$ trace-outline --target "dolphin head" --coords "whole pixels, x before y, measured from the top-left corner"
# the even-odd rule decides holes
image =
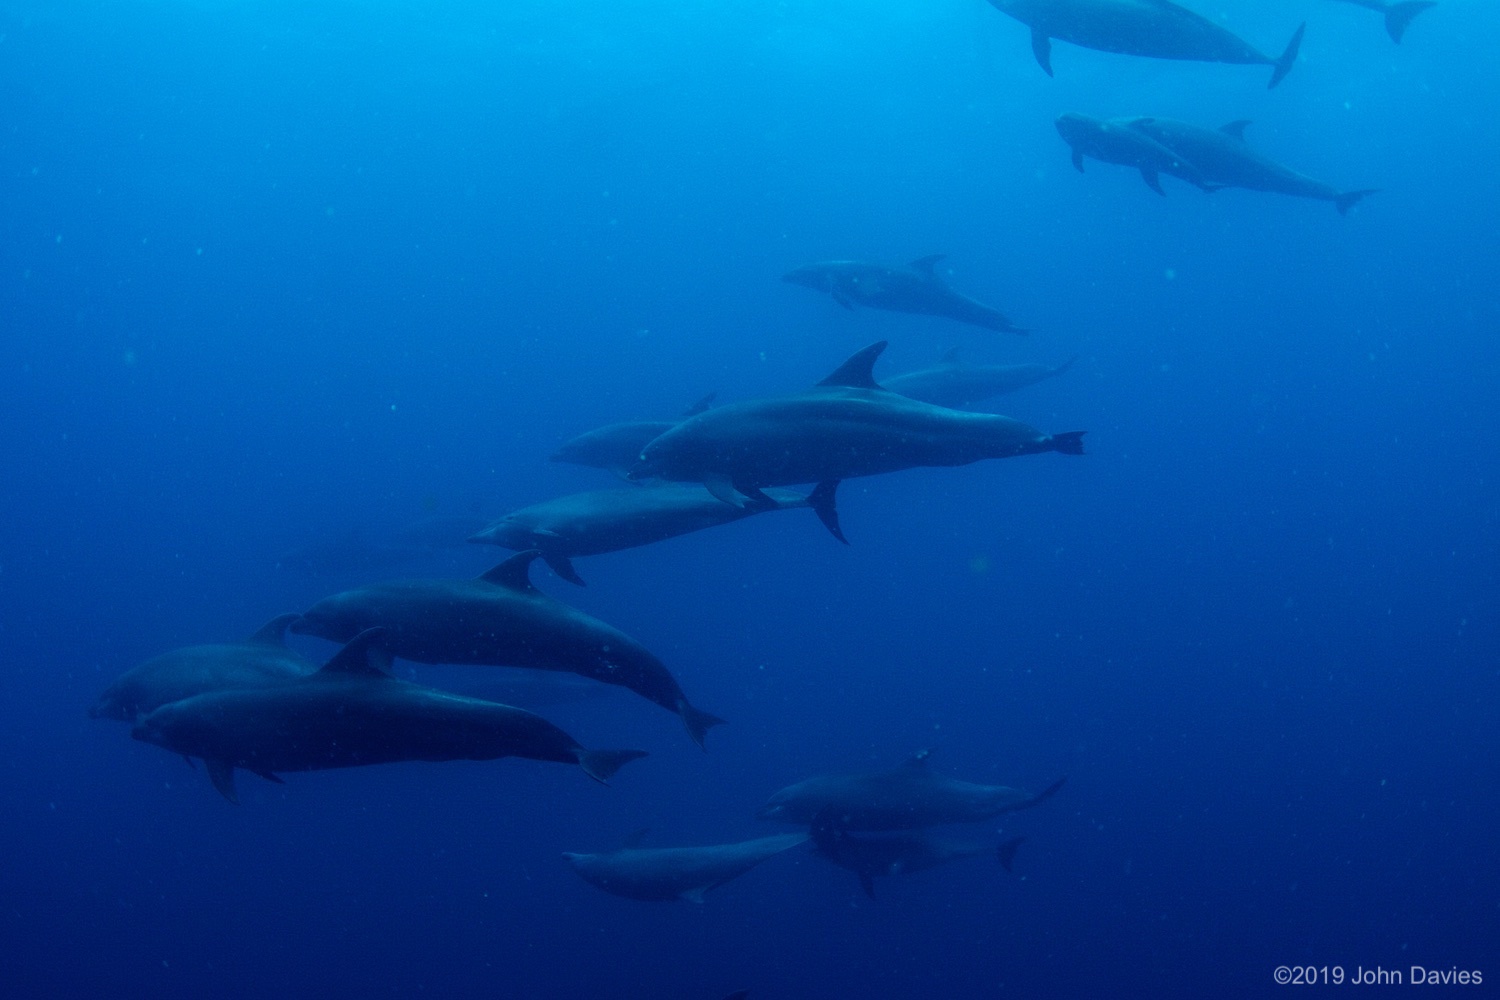
[[[1054,123],[1059,134],[1068,145],[1074,148],[1086,148],[1094,143],[1105,126],[1104,121],[1084,115],[1070,112],[1058,116]]]
[[[202,757],[211,728],[206,717],[191,703],[197,699],[187,699],[164,705],[137,720],[132,730],[132,738],[162,747],[173,752]]]
[[[487,526],[484,530],[469,537],[468,541],[472,543],[495,545],[517,551],[527,550],[537,547],[532,527],[521,523],[512,516],[507,516]]]

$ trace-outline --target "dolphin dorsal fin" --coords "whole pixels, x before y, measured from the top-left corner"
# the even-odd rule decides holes
[[[908,266],[912,269],[936,278],[935,265],[948,255],[939,253],[924,256],[910,262]]]
[[[953,346],[944,351],[939,360],[943,363],[956,364],[960,362],[959,354],[959,350],[957,346]]]
[[[273,618],[254,633],[246,639],[246,643],[280,647],[286,647],[285,634],[290,624],[298,620],[301,616],[296,613],[288,613]]]
[[[389,652],[375,645],[391,631],[384,627],[374,627],[360,632],[318,670],[318,674],[340,674],[381,679],[392,679],[389,670],[391,659]]]
[[[881,388],[873,379],[873,364],[887,346],[888,341],[881,341],[867,347],[848,358],[839,368],[817,384],[826,387],[849,387],[871,389]]]
[[[632,831],[624,838],[622,844],[624,848],[631,849],[639,848],[645,837],[649,832],[649,828],[643,827]]]
[[[689,418],[707,411],[711,406],[717,395],[717,390],[707,394],[685,409],[682,413],[683,418]]]
[[[932,751],[931,747],[920,750],[903,762],[902,766],[909,768],[925,768]]]
[[[1220,127],[1217,131],[1234,138],[1243,141],[1245,140],[1244,131],[1251,124],[1251,120],[1234,120]]]
[[[529,579],[529,569],[532,562],[541,555],[539,550],[532,549],[517,553],[483,574],[477,579],[523,593],[539,593]]]

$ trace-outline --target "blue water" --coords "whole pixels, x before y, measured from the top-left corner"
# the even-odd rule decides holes
[[[1302,62],[1269,93],[1265,68],[1155,62],[1055,45],[1051,80],[1032,61],[1026,29],[981,2],[511,2],[0,2],[0,455],[0,649],[0,981],[7,996],[673,998],[1024,997],[1271,995],[1276,965],[1473,969],[1500,983],[1500,877],[1496,877],[1500,600],[1495,124],[1500,10],[1481,0],[1443,0],[1393,46],[1374,13],[1322,0],[1198,3],[1268,52],[1308,20]],[[971,360],[1057,363],[1080,353],[1076,370],[1001,401],[998,409],[1048,430],[1088,429],[1087,457],[1048,455],[850,481],[840,495],[847,549],[798,511],[580,562],[586,590],[535,570],[542,589],[630,632],[663,657],[699,706],[729,719],[700,754],[669,714],[628,696],[542,710],[587,744],[651,750],[603,789],[569,768],[523,761],[402,765],[243,779],[235,808],[178,759],[84,712],[114,675],[168,648],[245,637],[265,620],[366,578],[290,572],[281,554],[359,528],[374,538],[429,515],[485,515],[610,481],[607,474],[545,461],[559,442],[607,421],[672,415],[709,390],[728,400],[803,388],[879,338],[892,342],[876,373],[920,367],[955,345]],[[1046,805],[975,829],[1027,838],[1012,876],[981,859],[882,883],[872,902],[850,874],[797,850],[712,893],[706,904],[642,904],[601,894],[566,869],[559,852],[609,850],[639,826],[659,845],[723,842],[773,832],[752,815],[770,792],[813,773],[889,767],[923,746],[946,774],[1037,789],[1063,773],[1069,784]],[[1234,190],[1207,196],[1169,179],[1163,200],[1129,170],[1092,162],[1077,175],[1050,121],[1062,111],[1249,120],[1256,147],[1337,187],[1382,189],[1344,219],[1329,204]],[[1036,331],[1023,340],[933,319],[841,308],[778,277],[810,259],[853,257],[899,262],[937,251],[953,283]],[[458,547],[393,575],[474,575],[500,556]],[[434,684],[455,672],[402,668]],[[335,647],[297,639],[318,660]]]

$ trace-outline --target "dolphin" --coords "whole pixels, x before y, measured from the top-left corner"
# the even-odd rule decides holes
[[[996,396],[1009,393],[1065,373],[1077,362],[1077,356],[1057,366],[1036,364],[1004,365],[969,364],[960,361],[955,351],[949,351],[937,365],[885,379],[881,384],[888,390],[918,401],[953,409],[967,409]]]
[[[318,666],[290,649],[285,642],[286,628],[301,616],[286,613],[272,619],[243,642],[186,647],[158,656],[127,671],[108,687],[89,710],[90,717],[132,721],[165,704],[211,691],[277,686],[314,672]]]
[[[926,763],[930,751],[923,750],[893,770],[817,777],[789,786],[774,794],[758,812],[759,818],[810,825],[824,810],[830,810],[843,829],[855,831],[909,830],[945,824],[985,820],[1012,811],[1034,807],[1056,793],[1067,779],[1060,779],[1036,794],[1004,786],[980,785],[932,773]]]
[[[665,901],[681,899],[701,904],[707,892],[743,874],[767,859],[808,841],[807,834],[785,834],[736,843],[697,847],[646,849],[638,846],[644,830],[628,838],[625,846],[612,852],[592,854],[564,853],[563,857],[584,880],[604,891],[627,898],[646,901]]]
[[[864,306],[892,311],[943,317],[998,332],[1024,334],[1029,331],[1017,327],[999,311],[960,294],[948,287],[936,273],[935,266],[946,255],[934,254],[917,259],[903,268],[858,261],[828,261],[813,263],[794,269],[783,276],[785,281],[828,293],[841,305],[848,309]]]
[[[1219,191],[1219,186],[1208,183],[1199,169],[1177,153],[1143,132],[1124,123],[1098,119],[1071,112],[1060,116],[1054,121],[1057,131],[1071,148],[1072,163],[1079,172],[1084,172],[1084,157],[1138,169],[1148,187],[1160,195],[1166,195],[1158,176],[1163,173],[1178,177],[1207,192]]]
[[[1023,423],[1000,415],[959,412],[910,399],[881,387],[873,380],[872,365],[886,345],[883,340],[857,353],[815,387],[799,394],[733,403],[689,419],[646,445],[631,475],[705,484],[720,500],[739,506],[758,498],[763,487],[836,480],[931,466],[960,466],[980,460],[1053,451],[1082,455],[1082,431],[1047,435]]]
[[[1437,4],[1431,0],[1400,0],[1396,3],[1389,0],[1341,0],[1343,2],[1379,12],[1384,15],[1386,30],[1393,41],[1399,44],[1412,20],[1419,14]]]
[[[574,437],[559,447],[550,457],[551,461],[604,469],[614,472],[623,478],[627,470],[634,465],[646,443],[688,418],[708,410],[717,393],[710,393],[687,408],[678,421],[635,421],[610,424]]]
[[[1015,854],[1024,838],[1014,838],[996,845],[919,832],[854,835],[842,826],[835,810],[825,809],[816,816],[811,827],[811,837],[819,856],[856,874],[866,894],[875,899],[874,877],[904,874],[927,870],[951,861],[978,856],[994,856],[1006,871],[1011,871]]]
[[[1343,191],[1289,169],[1252,149],[1244,140],[1244,130],[1250,123],[1244,120],[1231,122],[1216,130],[1167,118],[1142,117],[1120,120],[1150,137],[1194,164],[1210,182],[1221,185],[1331,201],[1342,215],[1366,196],[1375,193],[1375,189]]]
[[[532,667],[569,672],[629,689],[679,715],[692,738],[701,748],[707,729],[724,721],[692,706],[674,677],[661,661],[632,637],[537,590],[529,579],[529,565],[541,554],[533,549],[513,556],[474,580],[410,580],[374,584],[339,593],[317,603],[292,626],[292,631],[343,642],[375,626],[388,628],[380,643],[396,656],[422,663]]]
[[[806,495],[789,490],[766,491],[766,501],[749,503],[741,508],[725,504],[701,486],[667,483],[570,495],[524,508],[503,517],[470,538],[471,542],[493,544],[516,550],[539,549],[542,559],[561,577],[578,585],[585,585],[570,562],[573,557],[611,552],[647,544],[773,510],[810,507],[835,538],[848,544],[839,527],[835,498],[837,482],[827,482]]]
[[[1306,26],[1299,26],[1281,55],[1273,58],[1207,18],[1167,0],[989,0],[994,7],[1031,28],[1033,54],[1046,74],[1053,75],[1050,59],[1052,37],[1101,51],[1165,59],[1273,66],[1268,87],[1274,88],[1294,66]]]
[[[271,688],[209,692],[164,705],[137,721],[132,736],[186,756],[204,758],[212,784],[228,801],[237,802],[233,774],[238,767],[279,783],[276,772],[315,770],[405,761],[488,760],[511,756],[579,765],[589,776],[603,783],[623,765],[646,754],[637,750],[585,750],[570,735],[534,713],[496,703],[455,695],[396,679],[385,670],[390,658],[378,648],[384,629],[371,629],[360,633],[313,675]]]

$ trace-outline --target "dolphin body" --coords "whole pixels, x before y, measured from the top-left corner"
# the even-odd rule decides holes
[[[1076,357],[1056,366],[1036,364],[1008,365],[969,364],[961,361],[951,350],[938,365],[885,379],[881,384],[885,389],[921,402],[952,409],[967,409],[994,397],[1012,392],[1062,374],[1070,369],[1077,361]]]
[[[278,686],[315,672],[318,666],[286,647],[285,630],[300,616],[288,614],[276,617],[243,642],[186,647],[158,656],[124,673],[107,688],[89,710],[90,717],[132,721],[165,704],[212,691]]]
[[[740,508],[724,503],[700,486],[666,483],[570,495],[518,510],[505,516],[470,538],[471,542],[493,544],[516,550],[539,549],[542,559],[563,579],[584,586],[570,559],[635,547],[771,511],[810,506],[835,538],[847,543],[840,530],[835,502],[836,481],[819,485],[809,496],[789,490],[767,491],[765,501],[754,501]]]
[[[1220,186],[1209,183],[1199,168],[1174,151],[1126,121],[1103,120],[1071,112],[1059,116],[1055,121],[1056,129],[1071,149],[1072,164],[1080,172],[1084,172],[1084,157],[1138,169],[1145,183],[1159,195],[1166,195],[1159,178],[1162,173],[1181,178],[1206,192],[1218,191]]]
[[[881,387],[873,380],[872,365],[886,345],[883,340],[857,353],[815,387],[798,394],[734,403],[691,418],[647,444],[631,476],[703,483],[717,498],[737,506],[760,498],[763,487],[846,479],[920,467],[965,465],[983,459],[1056,451],[1082,455],[1082,431],[1047,435],[1026,424],[1000,415],[959,412],[910,399]]]
[[[1101,51],[1165,59],[1273,66],[1268,87],[1274,88],[1294,66],[1306,26],[1299,26],[1281,55],[1273,58],[1207,18],[1167,0],[989,0],[994,7],[1031,28],[1033,54],[1044,71],[1051,77],[1051,40],[1055,38]]]
[[[342,592],[318,602],[292,626],[293,631],[344,643],[373,626],[387,629],[379,643],[395,655],[416,662],[467,665],[521,666],[564,671],[627,688],[679,715],[695,742],[701,747],[707,729],[724,721],[693,707],[666,666],[632,637],[537,590],[529,580],[529,564],[541,554],[534,550],[517,554],[474,580],[414,580],[380,583]]]
[[[860,261],[823,261],[797,268],[784,275],[785,281],[828,293],[841,305],[850,310],[863,306],[899,312],[943,317],[998,332],[1025,334],[1027,330],[1016,327],[1002,312],[953,291],[936,273],[935,266],[945,255],[935,254],[920,258],[901,268]]]
[[[955,860],[979,856],[994,856],[1006,871],[1011,871],[1015,853],[1025,838],[1015,838],[996,845],[952,838],[924,832],[857,835],[848,833],[833,810],[824,810],[815,818],[811,828],[811,836],[818,855],[828,861],[855,873],[867,895],[875,899],[874,877],[907,874],[930,869]]]
[[[551,461],[604,469],[614,472],[623,478],[628,470],[636,463],[643,447],[650,441],[679,423],[708,409],[717,394],[710,393],[686,409],[678,421],[634,421],[609,424],[573,438],[561,445],[550,457]]]
[[[1342,216],[1363,198],[1376,192],[1372,189],[1343,191],[1292,170],[1255,151],[1244,140],[1244,130],[1251,123],[1243,120],[1231,122],[1216,130],[1167,118],[1141,117],[1120,120],[1165,146],[1196,166],[1207,180],[1214,184],[1330,201]]]
[[[1384,17],[1386,30],[1393,41],[1399,44],[1411,22],[1418,14],[1437,4],[1431,0],[1402,0],[1396,3],[1389,0],[1341,0],[1344,2],[1382,13]]]
[[[1060,779],[1036,794],[1004,786],[981,785],[935,774],[925,764],[930,751],[921,751],[896,768],[888,771],[817,777],[789,786],[774,794],[758,812],[759,818],[810,825],[827,810],[844,830],[856,831],[886,831],[919,829],[938,825],[986,820],[1007,812],[1034,807],[1054,794],[1067,779]]]
[[[620,850],[595,854],[564,853],[563,857],[584,880],[604,891],[627,898],[645,901],[666,901],[682,899],[701,904],[707,892],[743,874],[767,859],[808,841],[807,834],[787,834],[728,844],[698,847],[644,849],[638,846],[640,834],[635,834]]]
[[[186,756],[204,758],[213,786],[231,802],[237,801],[233,774],[238,767],[279,782],[275,772],[313,770],[405,761],[488,760],[511,756],[579,765],[591,778],[604,782],[623,765],[646,754],[635,750],[607,751],[585,750],[570,735],[534,713],[504,705],[456,695],[395,679],[382,668],[390,658],[374,646],[382,640],[381,628],[363,631],[314,674],[271,688],[211,692],[164,705],[138,721],[132,736]]]

